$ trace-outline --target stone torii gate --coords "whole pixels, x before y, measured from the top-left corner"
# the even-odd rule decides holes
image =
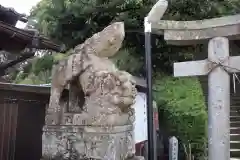
[[[151,22],[154,33],[164,34],[164,38],[168,44],[179,45],[190,45],[202,43],[208,41],[208,58],[205,60],[174,63],[174,77],[191,76],[197,76],[208,75],[208,160],[230,160],[230,78],[229,73],[233,73],[240,72],[240,56],[230,57],[229,52],[229,40],[238,39],[240,34],[240,15],[236,15],[234,16],[230,16],[198,21],[168,21],[162,20],[155,22]]]

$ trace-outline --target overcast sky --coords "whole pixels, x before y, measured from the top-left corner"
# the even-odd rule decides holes
[[[39,2],[41,0],[0,0],[0,4],[4,6],[5,7],[10,7],[14,8],[17,12],[22,13],[29,15],[31,8]],[[25,26],[23,23],[19,22],[16,24],[18,25],[16,26],[21,28]]]

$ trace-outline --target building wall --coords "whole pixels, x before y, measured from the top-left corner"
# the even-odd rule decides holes
[[[138,143],[147,140],[147,117],[146,98],[146,94],[142,92],[138,92],[136,99],[136,101],[133,107],[135,110],[135,125],[134,123],[135,130],[134,128],[135,142]]]
[[[41,94],[4,90],[0,90],[0,151],[0,160],[21,160],[25,159],[38,160],[41,158],[42,150],[42,128],[44,124],[45,112],[45,107],[49,98]]]

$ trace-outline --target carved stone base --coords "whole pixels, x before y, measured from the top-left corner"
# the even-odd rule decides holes
[[[116,160],[133,159],[129,157],[134,157],[135,149],[133,138],[133,127],[129,125],[125,125],[127,126],[107,127],[81,126],[45,126],[43,130],[43,159],[52,160],[81,160],[85,159],[108,160]]]

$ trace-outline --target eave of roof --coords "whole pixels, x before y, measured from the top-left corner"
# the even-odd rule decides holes
[[[58,52],[65,52],[65,46],[56,44],[47,38],[40,35],[36,35],[36,31],[25,29],[16,28],[15,25],[16,24],[18,20],[22,21],[26,23],[27,21],[26,15],[18,13],[12,8],[7,8],[1,5],[0,6],[0,31],[1,49],[11,52],[11,49],[16,49],[20,52],[22,50],[26,47],[31,48],[41,49],[48,50],[52,50]],[[40,43],[33,43],[34,38],[36,38],[36,40]]]
[[[53,42],[47,38],[40,35],[35,35],[35,33],[33,30],[21,29],[15,27],[0,21],[0,34],[5,35],[1,37],[0,38],[4,38],[5,41],[2,41],[2,44],[7,41],[11,41],[14,42],[14,40],[18,40],[20,42],[15,46],[18,46],[19,48],[19,44],[21,44],[19,50],[23,49],[26,47],[40,49],[47,49],[52,50],[57,52],[61,52],[65,51],[65,49],[64,45],[58,45]],[[2,48],[3,49],[9,50],[7,45],[8,45],[12,46],[10,48],[14,49],[14,43],[10,44],[12,43],[9,42],[4,45],[6,46],[1,46],[1,43],[0,45]],[[32,42],[35,37],[39,42],[40,43],[36,44],[32,43]]]

